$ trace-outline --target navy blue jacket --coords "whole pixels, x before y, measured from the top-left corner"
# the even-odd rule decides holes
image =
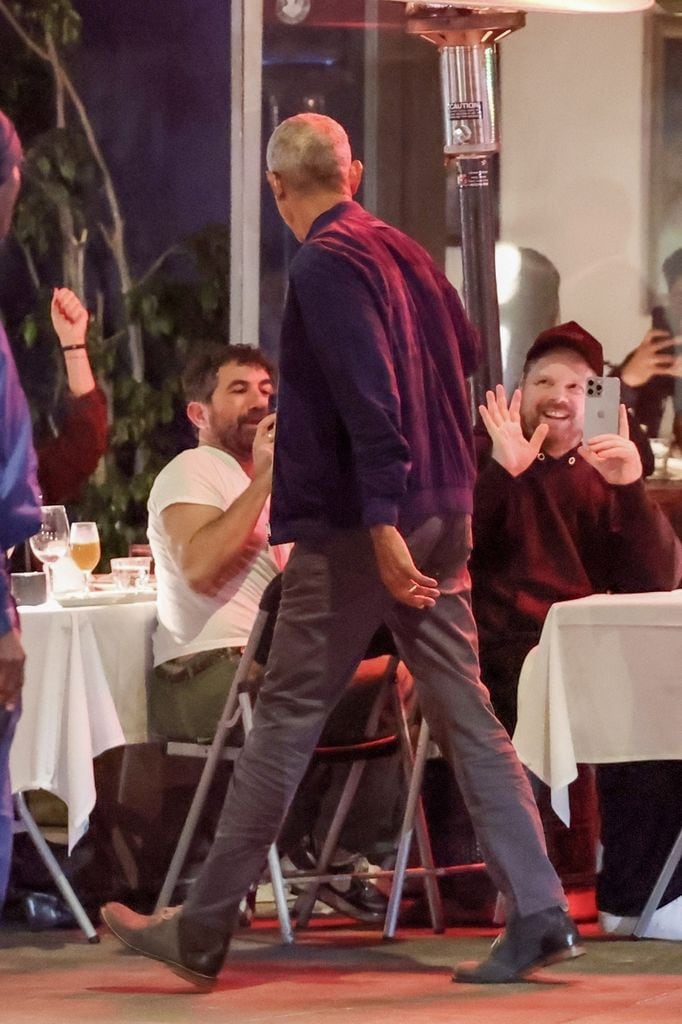
[[[0,635],[7,633],[12,628],[13,616],[9,607],[9,582],[5,569],[5,550],[29,537],[39,529],[41,519],[36,471],[36,458],[33,447],[30,415],[4,330],[0,325]]]
[[[271,514],[272,543],[318,538],[334,529],[399,523],[401,516],[471,511],[475,467],[465,378],[475,370],[479,356],[478,336],[467,318],[458,295],[424,249],[408,236],[379,220],[353,201],[340,203],[317,218],[291,265],[289,288],[282,329],[277,434]]]

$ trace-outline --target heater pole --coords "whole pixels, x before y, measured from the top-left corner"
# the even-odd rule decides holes
[[[440,4],[415,2],[407,5],[407,32],[421,35],[440,49],[441,85],[446,164],[455,161],[461,226],[464,301],[469,315],[481,334],[485,358],[472,383],[472,413],[484,401],[485,391],[502,381],[498,301],[495,273],[495,207],[491,184],[490,163],[492,155],[499,151],[497,56],[498,40],[525,25],[525,16],[520,12],[491,9],[481,12],[444,6]]]

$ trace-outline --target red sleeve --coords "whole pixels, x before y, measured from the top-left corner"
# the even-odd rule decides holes
[[[108,431],[106,398],[100,388],[96,387],[93,391],[78,397],[70,396],[65,417],[58,435],[44,441],[37,446],[39,482],[45,504],[59,504],[80,500],[82,487],[96,468],[107,447]]]

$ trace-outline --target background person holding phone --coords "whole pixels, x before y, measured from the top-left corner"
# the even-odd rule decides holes
[[[676,444],[682,447],[682,248],[673,252],[664,262],[662,268],[668,290],[668,300],[666,306],[658,305],[652,311],[652,326],[640,343],[613,372],[621,379],[623,401],[633,413],[637,423],[644,427],[649,438],[659,437],[666,400],[673,396],[675,417],[674,434]]]

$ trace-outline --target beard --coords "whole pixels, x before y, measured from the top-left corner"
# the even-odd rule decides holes
[[[221,447],[241,459],[250,459],[252,455],[252,448],[257,426],[268,412],[264,411],[260,413],[252,413],[241,416],[231,423],[223,423],[213,422],[211,426],[213,434],[219,442]]]

